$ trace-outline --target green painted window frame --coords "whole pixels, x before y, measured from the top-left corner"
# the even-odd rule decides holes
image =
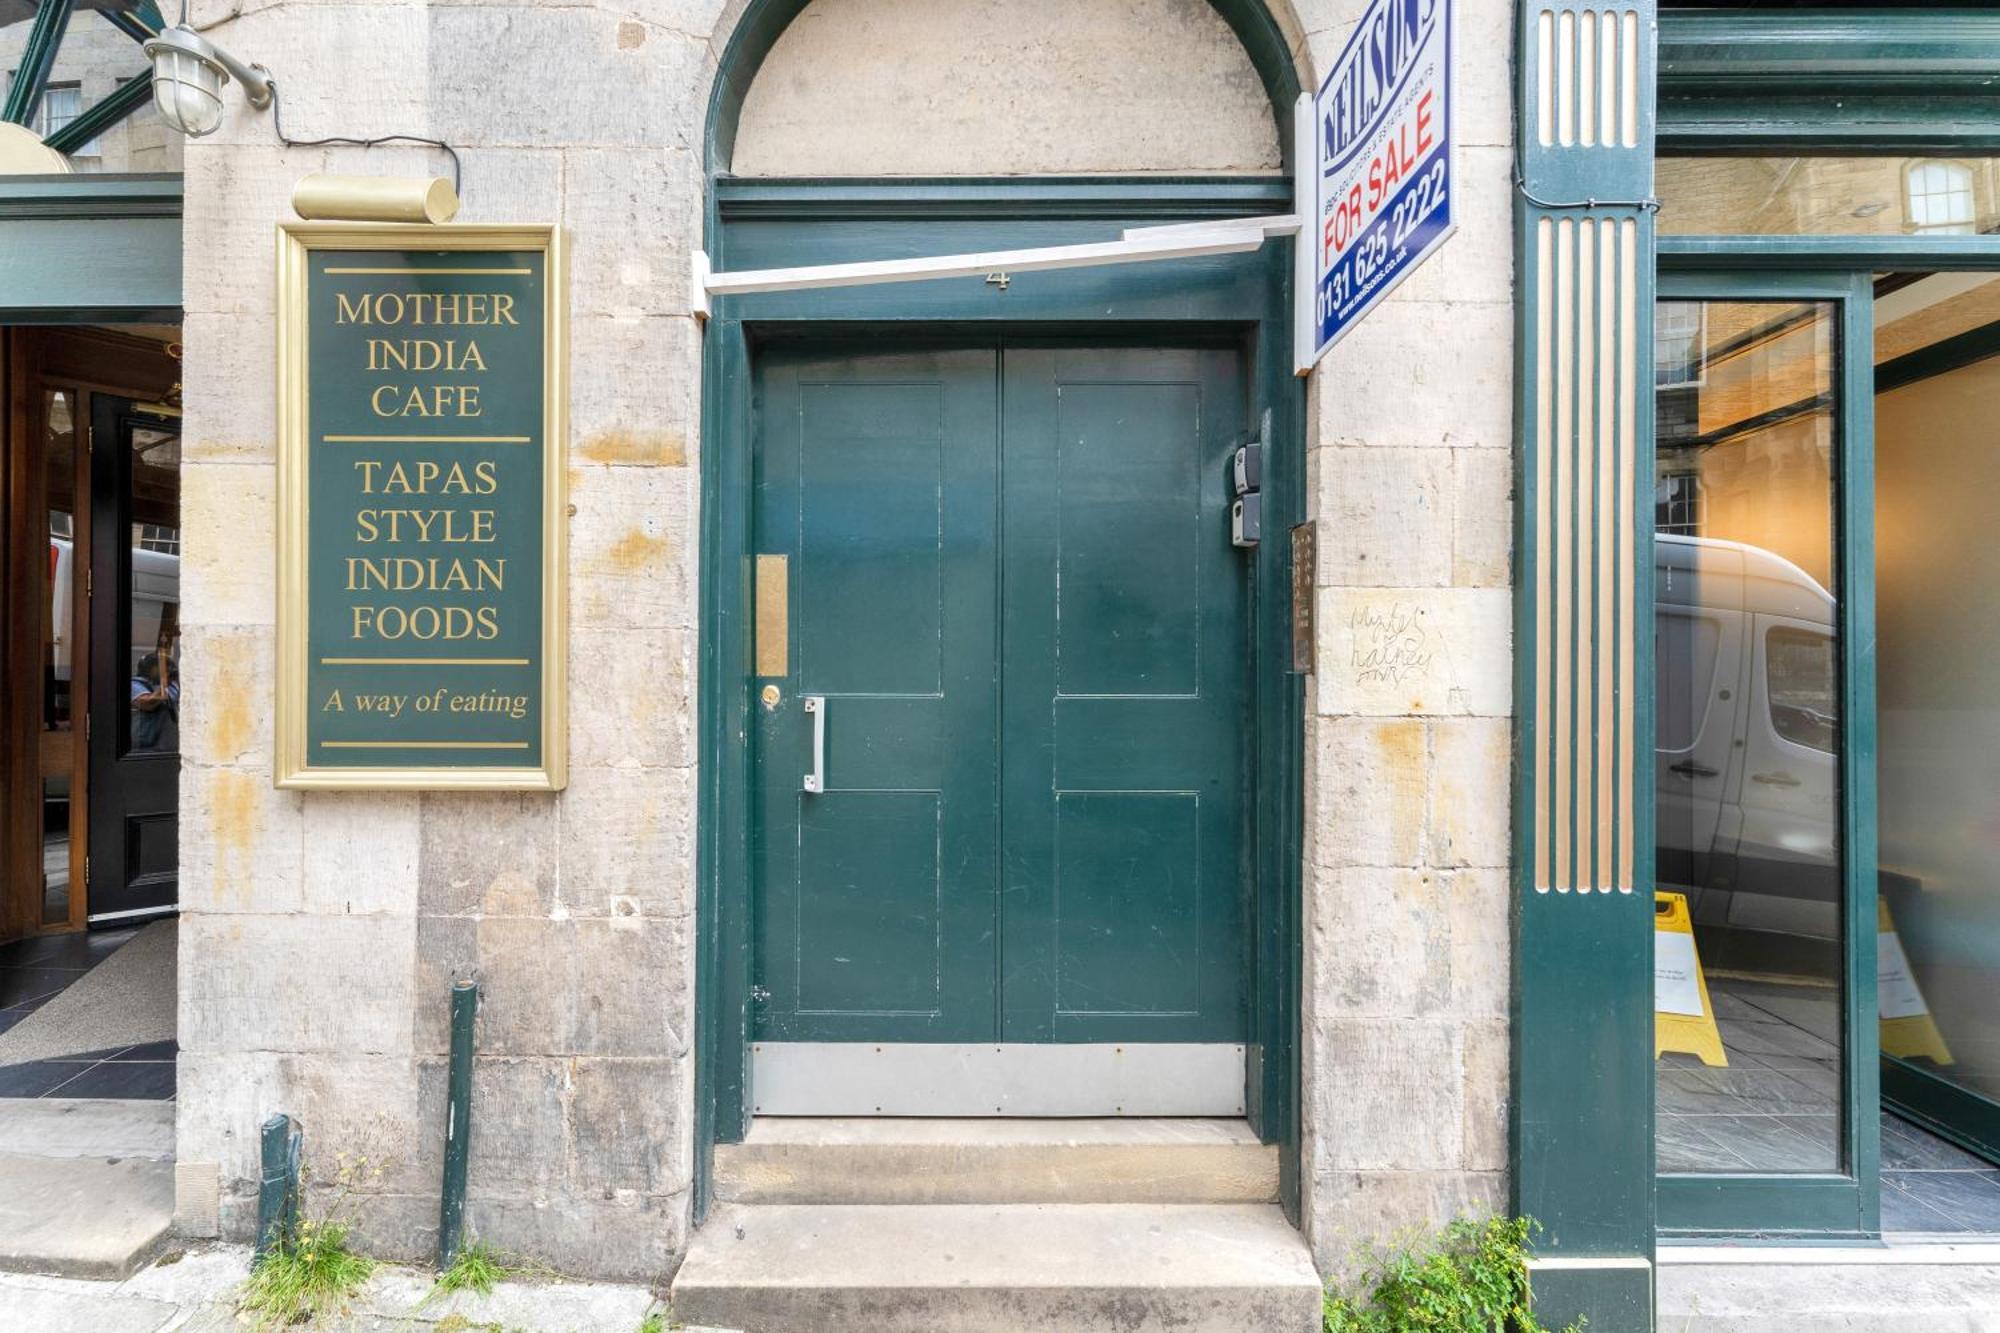
[[[1755,273],[1684,264],[1662,237],[1655,299],[1827,301],[1838,305],[1837,402],[1839,498],[1835,539],[1840,592],[1841,682],[1845,745],[1841,757],[1845,950],[1842,1004],[1845,1064],[1841,1157],[1849,1169],[1835,1173],[1656,1174],[1656,1225],[1663,1239],[1729,1235],[1861,1240],[1879,1234],[1879,1101],[1875,979],[1875,661],[1874,654],[1872,273],[1865,271],[1811,271],[1769,266]],[[1649,440],[1645,476],[1654,472],[1657,442]],[[1652,561],[1642,562],[1650,600]],[[1650,767],[1642,799],[1654,799]]]

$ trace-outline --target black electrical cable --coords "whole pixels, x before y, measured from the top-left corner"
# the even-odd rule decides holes
[[[448,143],[442,140],[412,135],[396,134],[365,138],[339,136],[311,139],[292,139],[286,135],[282,126],[280,93],[276,80],[271,80],[272,116],[274,130],[279,141],[285,147],[353,146],[367,148],[394,143],[407,143],[439,148],[449,156],[452,166],[454,194],[462,196],[461,182],[462,170],[458,152]]]

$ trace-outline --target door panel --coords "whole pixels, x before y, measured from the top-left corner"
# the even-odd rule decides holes
[[[1006,361],[1006,540],[1002,558],[1006,625],[1004,1041],[1242,1041],[1246,872],[1247,559],[1229,540],[1230,452],[1242,438],[1244,413],[1239,361],[1228,350],[1009,346]]]
[[[859,353],[772,349],[757,364],[756,520],[760,552],[786,556],[794,658],[790,676],[769,678],[778,702],[755,708],[760,810],[753,865],[762,896],[758,911],[759,1035],[769,1040],[991,1040],[995,967],[996,609],[991,555],[997,534],[997,352],[991,347]],[[807,695],[824,698],[824,791],[807,794],[801,784],[812,763],[812,719],[801,706]]]
[[[771,349],[759,361],[756,549],[788,560],[794,674],[757,682],[759,828],[759,1104],[908,1109],[910,1083],[910,1060],[957,1069],[979,1113],[1075,1113],[1104,1099],[1072,1087],[1057,1102],[1027,1044],[1061,1042],[1079,1047],[1062,1071],[1097,1070],[1097,1091],[1122,1102],[1236,1113],[1242,1104],[1241,1047],[1185,1067],[1223,1071],[1169,1097],[1170,1077],[1114,1071],[1118,1043],[1241,1044],[1246,1030],[1247,557],[1229,543],[1230,452],[1243,436],[1242,365],[1227,349],[1084,346],[1012,340],[1001,346],[914,350]],[[813,747],[806,696],[824,697],[824,793],[800,790]],[[873,1042],[928,1043],[928,1053],[885,1057]]]
[[[89,917],[95,923],[172,910],[177,900],[177,831],[180,603],[179,422],[136,412],[130,400],[92,394],[92,467],[90,688]]]

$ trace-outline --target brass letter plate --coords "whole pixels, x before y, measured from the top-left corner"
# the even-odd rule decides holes
[[[1292,630],[1291,671],[1296,674],[1311,674],[1315,668],[1315,614],[1316,531],[1314,522],[1309,521],[1291,528],[1291,618]]]
[[[784,555],[760,554],[755,557],[755,674],[762,677],[783,676],[788,675],[788,557]]]

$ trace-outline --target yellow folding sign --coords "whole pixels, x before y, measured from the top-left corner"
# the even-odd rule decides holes
[[[1922,1056],[1940,1065],[1950,1065],[1954,1061],[1929,1011],[1894,926],[1887,902],[1878,898],[1877,960],[1881,1050],[1884,1054],[1902,1058]]]
[[[1679,893],[1657,892],[1656,897],[1655,946],[1655,1057],[1667,1051],[1690,1052],[1714,1068],[1728,1066],[1696,947],[1686,897]]]

